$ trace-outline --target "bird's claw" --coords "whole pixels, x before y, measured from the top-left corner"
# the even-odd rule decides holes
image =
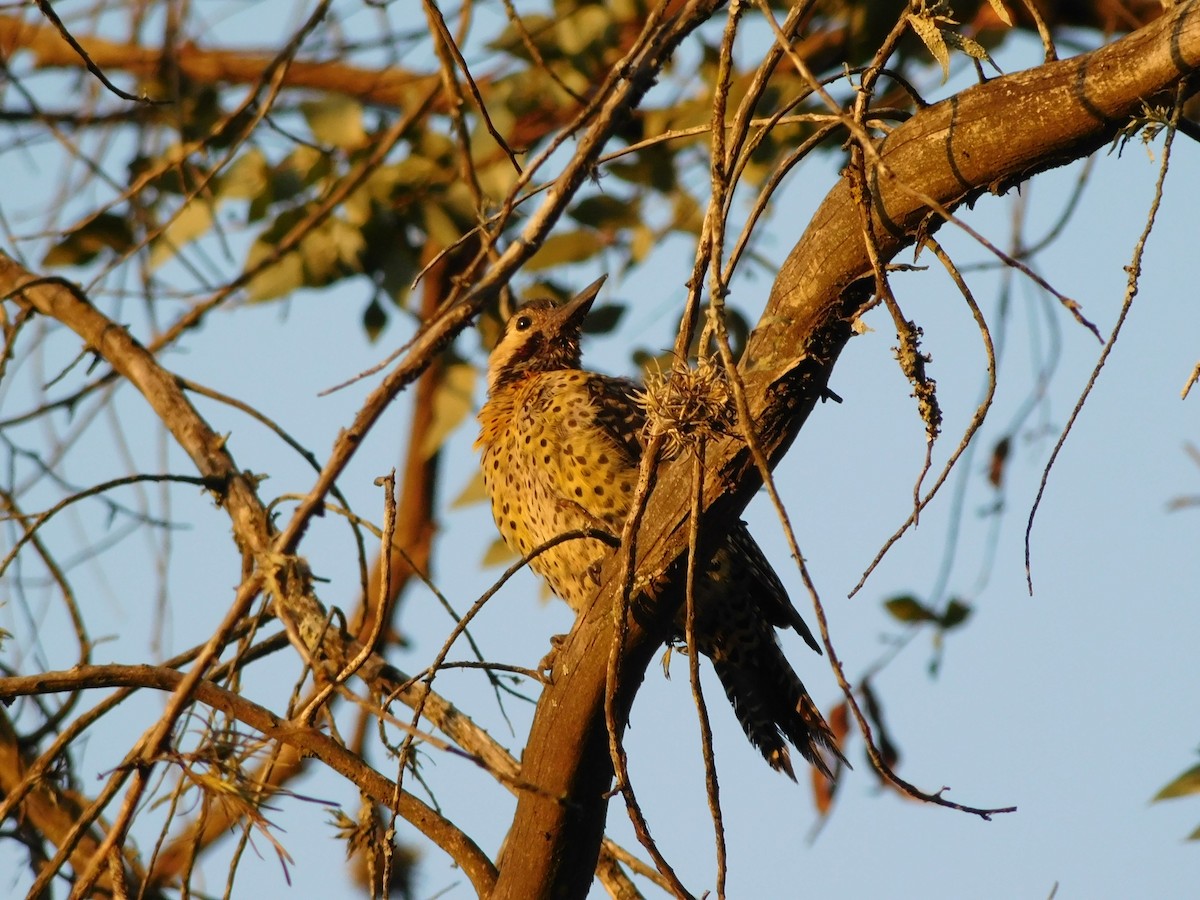
[[[566,640],[567,636],[566,634],[551,635],[550,642],[551,648],[538,663],[537,670],[545,675],[547,683],[553,683],[553,667],[559,652]]]

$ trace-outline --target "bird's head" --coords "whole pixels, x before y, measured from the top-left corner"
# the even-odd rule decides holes
[[[503,334],[491,353],[488,370],[489,392],[531,374],[579,368],[581,355],[580,342],[583,323],[605,279],[601,277],[562,306],[551,300],[533,300],[521,306],[507,320]]]

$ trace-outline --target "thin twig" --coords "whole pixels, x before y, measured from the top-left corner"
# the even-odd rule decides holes
[[[632,498],[631,511],[624,524],[621,539],[621,590],[612,611],[614,631],[607,662],[604,703],[604,712],[610,755],[616,783],[615,790],[621,793],[626,809],[639,841],[646,849],[658,870],[670,885],[670,889],[679,899],[692,897],[659,849],[650,832],[629,778],[627,762],[616,711],[616,698],[619,688],[619,663],[623,657],[628,633],[629,610],[635,593],[636,557],[636,539],[654,481],[664,437],[656,434],[649,441],[643,453],[639,469],[639,479]]]
[[[877,148],[861,122],[843,112],[835,100],[824,88],[803,60],[789,44],[785,49],[796,70],[806,79],[832,112],[840,117],[855,139],[856,144],[870,160],[873,170],[886,177],[901,191],[919,202],[945,221],[954,225],[1003,262],[1017,269],[1049,293],[1084,327],[1100,341],[1101,337],[1098,328],[1083,315],[1081,304],[1059,291],[1021,261],[1003,252],[978,231],[953,213],[946,205],[927,193],[912,186],[897,176],[882,159]],[[775,32],[777,41],[784,42],[779,26],[766,0],[758,0],[764,16]]]
[[[447,26],[440,10],[434,2],[425,3],[435,33],[441,38],[439,49],[443,47],[462,73],[480,116],[492,138],[501,149],[519,176],[522,171],[515,154],[495,126],[478,86],[462,53]],[[452,115],[459,115],[455,110],[461,105],[461,95],[451,66],[448,72],[444,72],[448,95],[451,99]],[[479,188],[470,158],[470,143],[468,138],[461,146],[468,163],[468,177],[475,181],[475,189]],[[461,134],[466,137],[465,129]],[[478,207],[482,213],[482,204]]]
[[[699,556],[699,526],[702,508],[704,477],[704,441],[702,435],[694,449],[693,478],[693,489],[689,522],[686,588],[686,614],[685,639],[687,644],[689,676],[701,734],[701,745],[705,771],[706,793],[714,830],[717,869],[716,886],[717,897],[724,900],[727,869],[727,851],[724,826],[719,794],[719,785],[714,755],[712,728],[701,688],[699,662],[700,653],[695,634],[696,603],[695,592],[697,574],[703,571],[703,563]]]
[[[68,29],[56,13],[48,0],[34,0],[37,7],[52,24],[61,36],[79,56],[88,70],[112,93],[125,100],[148,105],[162,105],[171,102],[164,100],[154,100],[148,97],[129,94],[112,83]]]
[[[848,595],[852,597],[859,591],[890,549],[910,527],[916,525],[919,513],[929,504],[945,482],[981,427],[994,399],[997,383],[997,368],[995,351],[989,327],[972,293],[955,264],[939,243],[930,236],[924,240],[955,282],[977,325],[983,342],[987,366],[987,383],[984,397],[977,407],[958,445],[950,456],[932,487],[923,498],[919,498],[916,506],[905,521],[885,542]]]
[[[1161,202],[1175,134],[1185,96],[1185,86],[1182,82],[1177,88],[1174,106],[1166,132],[1162,159],[1145,225],[1134,247],[1130,264],[1125,268],[1128,276],[1125,294],[1117,320],[1087,381],[1057,441],[1043,470],[1038,489],[1028,517],[1024,540],[1027,586],[1029,593],[1033,594],[1031,562],[1031,534],[1035,518],[1047,486],[1050,473],[1085,403],[1089,397],[1122,329],[1139,289],[1142,259],[1147,241],[1153,228]]]

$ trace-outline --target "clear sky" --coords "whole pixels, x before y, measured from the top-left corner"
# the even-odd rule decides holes
[[[1199,394],[1183,402],[1179,392],[1200,355],[1200,305],[1196,303],[1194,186],[1200,176],[1200,148],[1180,138],[1138,294],[1120,340],[1052,473],[1032,534],[1033,597],[1025,589],[1022,535],[1042,470],[1101,350],[1098,341],[1019,275],[1004,303],[995,269],[971,272],[971,287],[1003,347],[998,397],[974,455],[965,464],[959,541],[945,592],[973,605],[969,624],[947,636],[934,678],[930,634],[917,633],[874,681],[908,780],[970,805],[1019,808],[990,822],[881,791],[856,739],[846,748],[853,765],[819,834],[809,789],[770,771],[746,743],[709,670],[705,675],[729,846],[729,897],[1040,898],[1058,898],[1195,897],[1200,879],[1200,846],[1182,839],[1200,823],[1200,802],[1148,803],[1158,788],[1195,762],[1200,706],[1196,648],[1200,645],[1200,507],[1169,513],[1172,498],[1200,492],[1200,468],[1183,447],[1200,442]],[[905,519],[924,451],[923,429],[891,352],[896,336],[878,310],[866,319],[873,330],[850,341],[830,385],[846,402],[820,406],[775,474],[851,679],[869,671],[906,632],[881,609],[884,599],[903,592],[926,597],[938,586],[958,483],[955,479],[852,600],[846,596],[887,536]],[[219,313],[163,360],[174,371],[254,403],[321,456],[351,417],[371,382],[322,398],[318,392],[355,374],[402,342],[412,330],[398,315],[376,345],[367,344],[358,320],[368,294],[360,284]],[[661,848],[697,895],[715,885],[713,841],[685,660],[676,655],[668,682],[654,663],[636,703],[627,742],[633,783]],[[1074,299],[1106,336],[1120,313],[1128,264],[1151,201],[1162,140],[1099,155],[1078,209],[1063,236],[1034,261],[1038,272]],[[907,314],[923,327],[947,420],[934,467],[955,447],[984,387],[984,363],[978,333],[959,295],[931,256],[928,271],[897,275],[894,289]],[[225,613],[237,578],[224,513],[175,488],[171,514],[188,529],[175,532],[164,656],[195,643]],[[669,346],[692,250],[675,239],[626,279],[610,279],[599,301],[629,304],[619,332],[584,344],[589,366],[629,375],[629,349]],[[141,578],[154,547],[134,534],[101,560],[78,568],[79,589],[112,626],[98,660],[139,662],[157,621],[155,581]],[[449,506],[476,466],[469,421],[446,447],[435,582],[461,612],[500,572],[476,564],[495,535],[485,505]],[[532,666],[572,620],[564,604],[542,604],[537,580],[524,574],[502,589],[471,630],[489,660]],[[321,805],[282,797],[271,816],[293,861],[289,897],[330,897],[346,890],[341,850]],[[430,750],[423,770],[445,812],[495,854],[512,811],[511,797],[468,763]],[[243,468],[271,474],[263,495],[306,492],[313,475],[276,440],[237,412],[198,401]],[[407,406],[403,400],[381,421],[340,483],[358,510],[380,514],[377,477],[402,460]],[[828,158],[793,175],[757,250],[780,262],[838,174]],[[352,606],[357,582],[347,527],[330,517],[316,525],[305,546],[327,604]],[[517,753],[533,707],[506,699],[511,733],[479,673],[447,672],[436,686]],[[138,397],[125,388],[105,431],[124,434],[143,469],[191,472],[181,452],[162,443]],[[427,590],[408,593],[399,623],[411,643],[396,665],[418,671],[437,651],[453,624]],[[93,731],[81,771],[88,788],[149,723],[161,698],[148,698]],[[1026,185],[1027,240],[1038,238],[1056,221],[1080,173],[1074,165]],[[983,479],[989,447],[1016,423],[1048,358],[1058,361],[1044,394],[1015,434],[1004,494],[998,497]],[[746,517],[803,611],[809,608],[770,506],[759,497]],[[243,860],[234,896],[279,895],[279,864],[261,836]],[[423,845],[417,896],[467,897],[470,885],[437,850]],[[834,705],[838,692],[826,663],[788,634],[785,649],[820,705]],[[964,218],[998,244],[1006,245],[1018,195],[982,199]],[[28,157],[25,177],[0,186],[5,211],[30,207],[56,169]],[[341,778],[315,768],[295,790],[357,811],[357,793]],[[80,485],[128,470],[115,442],[69,464]],[[70,665],[54,608],[36,609],[40,642],[48,666]],[[770,283],[766,271],[747,267],[730,300],[755,320]],[[47,532],[60,550],[99,531],[83,516]],[[278,665],[279,683],[257,681],[250,693],[279,707],[286,700],[293,669]],[[1008,72],[1037,62],[1038,47],[1018,39],[997,58]],[[938,234],[961,264],[989,257],[947,226]],[[612,837],[636,848],[625,812],[615,801],[608,816]],[[0,609],[0,627],[29,633],[18,603]],[[60,337],[44,365],[51,375],[76,349]],[[27,407],[30,398],[0,386],[3,414]],[[9,643],[4,660],[27,673],[39,665]],[[456,345],[476,363],[485,358],[474,333]],[[583,286],[596,272],[582,268],[559,276]],[[206,888],[219,892],[224,874],[210,862]],[[0,847],[0,891],[15,859]],[[141,311],[127,304],[121,319],[145,327]],[[155,840],[150,830],[137,832],[143,850]],[[403,823],[400,839],[421,842]]]

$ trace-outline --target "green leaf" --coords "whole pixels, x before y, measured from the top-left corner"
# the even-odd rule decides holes
[[[703,226],[704,214],[698,201],[690,194],[685,191],[681,191],[673,197],[673,215],[672,228],[694,234],[699,235]]]
[[[397,306],[403,307],[407,301],[413,281],[419,269],[417,252],[408,244],[403,227],[397,227],[396,221],[389,211],[380,210],[378,214],[364,224],[361,233],[363,238],[362,267],[387,294]]]
[[[643,373],[644,378],[657,376],[670,371],[677,358],[672,350],[668,350],[653,352],[639,348],[633,351],[632,358],[634,363]]]
[[[750,324],[739,310],[727,306],[725,314],[725,323],[734,357],[739,360],[748,340],[751,329]]]
[[[520,29],[511,22],[500,35],[486,44],[489,48],[507,53],[527,62],[532,61],[525,44],[525,35],[530,36],[534,45],[544,54],[556,48],[553,29],[555,19],[545,15],[522,11]]]
[[[1159,791],[1153,798],[1153,802],[1200,793],[1200,763],[1179,776]]]
[[[366,249],[365,237],[361,229],[339,218],[335,217],[328,220],[325,227],[329,238],[337,253],[337,258],[347,272],[354,273],[361,271],[361,261]]]
[[[299,105],[315,139],[320,143],[344,149],[353,149],[363,146],[368,139],[363,124],[362,106],[345,96],[331,96],[320,100],[304,102]]]
[[[581,224],[600,230],[607,230],[636,227],[641,224],[640,205],[636,198],[629,200],[602,194],[588,197],[576,204],[568,211],[568,215]]]
[[[185,145],[174,143],[166,146],[153,156],[137,155],[128,164],[128,183],[142,189],[153,190],[160,195],[171,194],[183,196],[193,194],[197,185],[207,178],[208,169],[191,161]],[[215,146],[215,138],[205,133],[205,144],[210,147]]]
[[[1187,837],[1187,840],[1192,841],[1200,841],[1200,826]]]
[[[363,328],[371,342],[375,341],[386,325],[388,317],[385,310],[378,300],[373,298],[364,311],[363,316]]]
[[[474,198],[464,179],[458,178],[446,186],[441,196],[442,207],[451,220],[455,224],[456,232],[456,237],[467,233],[478,225],[478,218]]]
[[[489,351],[495,347],[503,333],[505,323],[500,317],[498,309],[485,310],[476,323],[476,328],[481,346]]]
[[[119,254],[125,253],[133,247],[135,242],[132,230],[126,218],[116,213],[106,212],[100,214],[79,228],[67,234],[46,253],[41,265],[48,267],[85,265],[93,261],[105,248]]]
[[[269,189],[252,198],[249,205],[247,213],[247,223],[253,223],[263,220],[267,215],[274,201],[271,187],[269,185]],[[269,178],[270,185],[274,185],[274,177],[272,174]]]
[[[588,230],[578,230],[552,234],[524,267],[526,272],[539,271],[588,259],[595,255],[601,247],[601,241],[596,233]]]
[[[649,186],[664,194],[670,194],[676,187],[675,157],[672,151],[662,147],[653,146],[642,149],[634,158],[613,162],[607,167],[607,171],[621,179],[631,183]]]
[[[432,200],[421,206],[424,217],[424,229],[429,238],[439,247],[448,247],[452,245],[460,238],[463,233],[443,204]]]
[[[423,156],[412,155],[389,167],[393,189],[412,191],[419,188],[423,189],[433,184],[445,183],[446,170],[442,165]]]
[[[938,621],[939,617],[933,612],[922,604],[913,595],[901,595],[887,600],[884,605],[891,616],[899,621],[911,624],[928,621]]]
[[[477,171],[477,178],[483,193],[488,197],[495,199],[506,196],[517,181],[520,176],[513,167],[507,156],[503,156],[500,160],[493,164],[480,167]],[[493,117],[493,123],[501,135],[507,136],[512,134],[513,125],[504,126]],[[487,149],[479,151],[479,155],[484,155],[496,146],[493,138],[486,132]],[[478,136],[472,144],[484,144],[484,138]]]
[[[607,334],[614,330],[627,309],[624,305],[616,304],[608,304],[595,308],[589,312],[583,326],[583,333],[588,334]]]
[[[290,199],[328,174],[330,170],[328,159],[325,154],[313,147],[300,145],[281,161],[271,173],[269,193],[272,199],[277,201]]]
[[[433,419],[420,450],[424,457],[432,456],[442,445],[447,437],[461,424],[473,408],[473,391],[476,374],[475,367],[466,363],[455,363],[447,366],[433,398]]]
[[[973,611],[971,606],[956,599],[951,599],[945,610],[939,618],[939,624],[942,629],[948,630],[958,627],[967,620]]]

